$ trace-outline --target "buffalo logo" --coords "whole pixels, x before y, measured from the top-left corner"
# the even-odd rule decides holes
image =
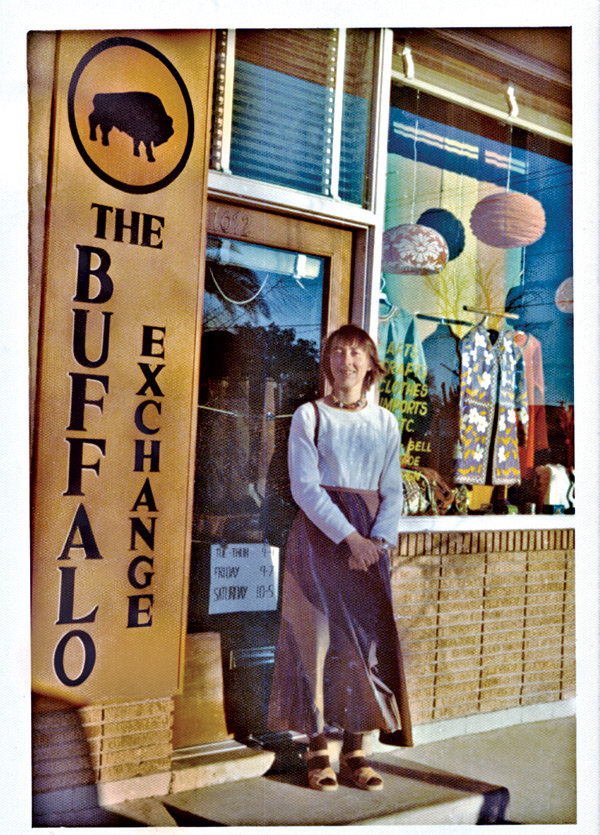
[[[93,101],[94,108],[89,117],[90,139],[95,142],[97,138],[97,128],[100,127],[103,145],[109,146],[109,134],[113,127],[133,138],[133,156],[140,156],[139,145],[144,145],[148,162],[155,162],[152,147],[165,143],[173,134],[173,119],[167,114],[159,97],[149,92],[125,92],[123,93],[99,93],[94,96]]]
[[[86,165],[101,179],[121,190],[133,193],[148,193],[163,188],[174,180],[187,164],[193,142],[194,116],[189,93],[179,73],[170,61],[154,47],[142,41],[127,37],[115,37],[99,42],[82,57],[71,78],[68,95],[69,123],[75,144]]]

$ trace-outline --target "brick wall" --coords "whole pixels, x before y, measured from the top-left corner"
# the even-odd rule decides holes
[[[99,705],[81,708],[79,712],[89,746],[91,761],[97,782],[108,782],[170,771],[172,746],[173,699],[167,699],[109,705]]]
[[[392,588],[398,627],[402,638],[413,721],[414,725],[537,703],[547,703],[575,696],[574,532],[570,530],[445,533],[414,533],[402,535],[392,562]]]
[[[173,699],[164,699],[122,704],[100,705],[78,708],[56,698],[34,695],[32,702],[32,785],[33,799],[32,818],[34,826],[70,826],[75,825],[112,826],[132,824],[100,809],[98,784],[114,784],[124,780],[129,787],[125,796],[146,796],[156,793],[162,784],[162,794],[168,788],[171,768]],[[150,782],[142,786],[137,778],[147,778]]]

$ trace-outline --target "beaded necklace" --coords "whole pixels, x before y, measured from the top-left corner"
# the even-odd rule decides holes
[[[332,394],[330,396],[332,401],[335,406],[341,409],[356,410],[363,407],[367,401],[362,397],[358,400],[351,403],[345,403],[339,400]]]

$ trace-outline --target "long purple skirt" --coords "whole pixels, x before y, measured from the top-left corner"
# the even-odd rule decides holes
[[[324,732],[327,726],[358,733],[379,729],[383,732],[396,732],[387,740],[396,745],[412,745],[411,722],[400,646],[392,608],[389,561],[386,554],[366,572],[348,568],[349,549],[345,542],[335,546],[300,510],[292,525],[286,550],[283,583],[281,624],[275,660],[274,676],[269,711],[269,728],[274,731],[292,730],[310,735]],[[377,492],[327,488],[331,497],[361,534],[368,536],[380,501]]]

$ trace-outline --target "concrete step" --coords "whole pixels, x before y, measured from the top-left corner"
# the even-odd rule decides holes
[[[173,760],[172,775],[170,789],[172,793],[176,794],[213,785],[260,777],[268,771],[275,759],[275,753],[256,747],[248,747],[234,740],[229,740],[219,743],[190,748],[188,752],[180,750]]]
[[[503,821],[509,798],[506,788],[466,778],[386,753],[373,755],[370,760],[385,779],[383,792],[370,793],[342,783],[336,793],[318,792],[308,789],[304,772],[298,769],[282,773],[270,773],[265,776],[174,793],[159,799],[177,826],[302,826],[325,825],[458,824],[496,823]]]

